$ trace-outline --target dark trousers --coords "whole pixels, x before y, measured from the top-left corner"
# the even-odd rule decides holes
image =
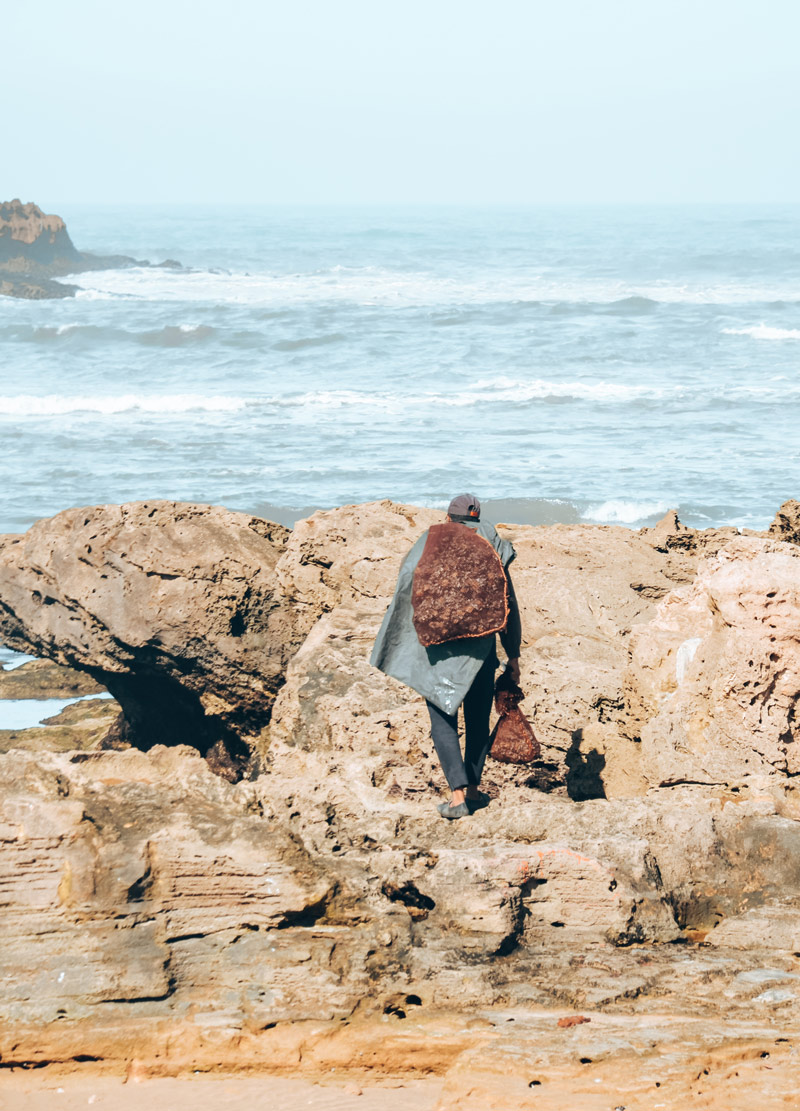
[[[428,700],[427,705],[430,717],[432,739],[450,790],[457,790],[469,785],[477,786],[480,782],[484,765],[490,746],[489,720],[494,690],[494,679],[497,662],[495,652],[491,652],[478,673],[463,702],[465,737],[465,750],[462,756],[458,733],[458,713],[451,715],[446,714]]]

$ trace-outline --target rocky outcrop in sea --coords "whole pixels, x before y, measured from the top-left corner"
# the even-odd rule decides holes
[[[0,203],[0,295],[28,299],[67,298],[75,294],[77,286],[54,280],[60,276],[94,270],[112,269],[130,266],[148,266],[148,262],[121,255],[101,256],[79,251],[75,248],[62,218],[56,215],[47,215],[34,203],[23,204],[19,199]],[[164,265],[178,266],[174,261],[168,260]]]
[[[215,1069],[446,1075],[443,1105],[471,1109],[549,1106],[681,1108],[713,1089],[720,1106],[742,1109],[757,1085],[767,1107],[793,1097],[800,1007],[800,824],[795,710],[800,690],[800,552],[795,544],[798,506],[786,503],[769,533],[687,529],[670,513],[652,530],[587,525],[497,526],[518,552],[512,571],[523,619],[522,686],[543,754],[533,766],[488,765],[489,808],[459,822],[444,823],[433,806],[443,784],[419,698],[369,666],[367,658],[405,551],[440,513],[386,502],[319,512],[290,531],[257,518],[208,506],[151,502],[66,511],[0,543],[0,639],[113,693],[115,719],[100,737],[48,751],[45,725],[26,751],[23,738],[0,757],[0,872],[4,894],[1,1062],[61,1065],[89,1056],[107,1068],[168,1074]],[[27,664],[31,680],[53,690],[40,665]]]

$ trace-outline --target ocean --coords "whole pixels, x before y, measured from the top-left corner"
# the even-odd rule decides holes
[[[800,493],[796,428],[800,385],[800,207],[281,208],[51,205],[65,220],[78,249],[182,262],[184,269],[138,268],[78,274],[74,300],[30,302],[0,298],[0,533],[17,532],[67,506],[159,498],[216,503],[289,522],[309,509],[384,498],[439,507],[463,490],[479,494],[499,521],[651,524],[672,506],[688,524],[765,527],[782,501]]]

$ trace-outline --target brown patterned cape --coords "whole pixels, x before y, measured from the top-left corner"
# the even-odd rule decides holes
[[[413,623],[421,644],[425,647],[497,633],[505,628],[509,615],[507,579],[502,561],[492,544],[478,533],[459,523],[448,522],[430,527],[424,549],[414,572],[412,595]]]

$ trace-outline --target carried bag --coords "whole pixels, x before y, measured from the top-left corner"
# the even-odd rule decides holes
[[[456,640],[481,637],[503,631],[508,619],[508,585],[502,561],[490,542],[467,526],[453,522],[430,526],[424,548],[414,573],[411,599],[414,625],[420,643],[426,648]]]
[[[507,672],[503,672],[497,682],[495,689],[495,708],[500,716],[491,736],[492,744],[489,755],[502,763],[523,764],[534,762],[540,755],[540,746],[526,717],[519,708],[519,703],[525,698],[522,690]]]

